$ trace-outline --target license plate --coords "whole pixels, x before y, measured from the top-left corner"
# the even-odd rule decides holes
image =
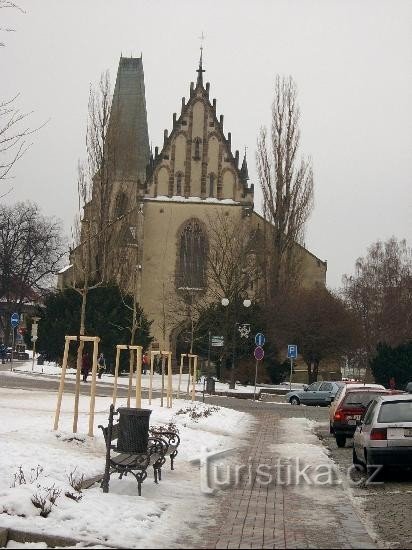
[[[346,417],[348,421],[355,421],[360,420],[361,416],[362,415],[350,415]]]
[[[356,422],[358,422],[354,419],[348,419],[348,425],[356,425]]]
[[[412,437],[412,428],[405,428],[404,431],[404,436],[407,437]]]

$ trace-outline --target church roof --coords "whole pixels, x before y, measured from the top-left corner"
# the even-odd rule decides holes
[[[120,57],[112,104],[110,125],[115,137],[113,141],[115,149],[114,154],[117,177],[145,180],[146,168],[150,159],[150,152],[145,95],[144,75],[142,58]]]

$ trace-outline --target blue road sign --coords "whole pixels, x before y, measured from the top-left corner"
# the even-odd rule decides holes
[[[11,316],[11,325],[14,329],[15,328],[19,325],[20,319],[20,318],[19,314],[15,312]]]
[[[296,359],[297,357],[297,345],[288,345],[288,358],[292,359]]]
[[[257,361],[261,361],[263,359],[264,355],[264,351],[262,347],[258,346],[257,346],[254,351],[254,356]]]
[[[256,346],[261,347],[265,344],[265,337],[263,333],[257,333],[255,336],[255,342]]]

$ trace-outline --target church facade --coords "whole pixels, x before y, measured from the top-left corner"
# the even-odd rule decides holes
[[[175,351],[178,334],[185,323],[175,313],[170,303],[178,303],[183,292],[204,293],[208,283],[206,261],[208,246],[208,228],[212,217],[222,215],[253,230],[260,229],[267,223],[254,209],[254,186],[249,184],[246,154],[241,165],[238,151],[232,152],[230,132],[225,135],[223,117],[216,114],[216,100],[209,100],[209,83],[203,84],[203,67],[200,61],[196,83],[191,83],[189,99],[182,98],[180,112],[173,115],[173,126],[169,132],[165,129],[163,146],[152,154],[149,145],[142,58],[121,58],[114,91],[111,115],[116,127],[116,169],[110,192],[110,227],[107,245],[106,279],[114,279],[126,290],[134,295],[152,324],[154,347]],[[327,264],[297,244],[302,264],[302,285],[325,285]],[[75,276],[79,247],[71,252],[70,267],[59,275],[59,288],[70,285]],[[84,209],[84,220],[92,220],[96,200],[95,194]],[[91,250],[91,262],[94,270],[99,262],[97,250]],[[256,298],[257,284],[251,290],[249,298]],[[83,222],[82,242],[86,239]]]

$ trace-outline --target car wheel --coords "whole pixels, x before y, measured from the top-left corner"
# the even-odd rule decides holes
[[[300,401],[298,397],[294,396],[290,398],[290,404],[295,405],[300,405]]]
[[[346,441],[346,436],[341,434],[335,434],[336,443],[339,448],[341,448],[345,447]]]
[[[384,478],[384,472],[385,474],[384,467],[382,466],[377,466],[373,464],[370,464],[367,452],[365,450],[365,466],[368,478],[368,482],[370,480],[374,482],[382,482]],[[376,471],[378,467],[379,469],[380,470]]]
[[[358,459],[358,458],[354,447],[353,446],[352,461],[355,466],[360,466],[364,464]]]

